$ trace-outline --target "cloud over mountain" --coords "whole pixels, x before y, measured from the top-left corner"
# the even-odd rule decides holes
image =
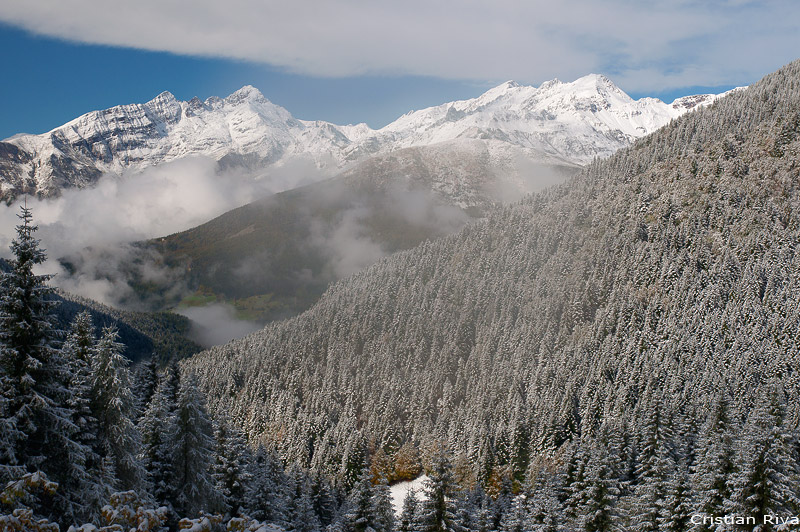
[[[453,79],[498,80],[512,77],[526,83],[539,82],[554,75],[570,80],[587,71],[600,71],[613,76],[628,91],[649,91],[696,85],[742,84],[793,58],[800,42],[795,21],[800,18],[800,5],[790,0],[759,1],[737,0],[644,2],[573,0],[558,2],[503,0],[491,3],[468,1],[457,4],[416,0],[405,2],[294,2],[235,0],[223,3],[201,0],[187,8],[183,2],[147,0],[130,4],[116,3],[112,7],[89,0],[27,2],[14,0],[0,4],[0,20],[40,34],[81,42],[155,50],[188,55],[222,57],[265,63],[301,73],[322,76],[347,76],[363,74],[422,75]]]

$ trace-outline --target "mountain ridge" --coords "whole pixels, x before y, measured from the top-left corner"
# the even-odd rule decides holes
[[[508,81],[476,97],[409,112],[376,131],[365,124],[336,125],[326,121],[297,119],[284,108],[271,102],[256,88],[248,84],[225,98],[213,96],[203,101],[196,97],[181,102],[167,90],[144,104],[127,104],[90,112],[40,135],[18,134],[0,142],[0,171],[3,175],[0,196],[8,202],[23,192],[43,197],[57,196],[63,188],[92,186],[102,175],[138,171],[187,156],[204,156],[216,160],[221,167],[244,168],[256,177],[269,175],[269,169],[302,160],[325,172],[321,178],[339,171],[360,160],[399,149],[461,139],[493,139],[521,149],[535,161],[565,165],[583,165],[595,157],[604,157],[694,107],[713,103],[716,95],[694,95],[679,106],[648,97],[635,101],[604,76],[591,74],[568,84],[554,79],[537,88]]]

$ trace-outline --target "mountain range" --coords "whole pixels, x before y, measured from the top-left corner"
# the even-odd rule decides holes
[[[693,108],[714,102],[716,95],[699,95],[680,98],[669,104],[653,98],[632,99],[604,76],[591,74],[568,84],[555,79],[533,88],[508,81],[475,98],[410,112],[377,131],[363,124],[341,126],[322,121],[298,120],[283,108],[267,100],[257,89],[248,85],[225,98],[179,100],[166,91],[147,103],[123,105],[88,113],[41,135],[20,134],[0,142],[0,197],[8,202],[21,193],[44,197],[57,196],[63,188],[92,186],[105,173],[120,175],[189,156],[211,157],[222,169],[242,169],[255,177],[269,178],[271,170],[300,162],[324,171],[319,176],[332,175],[370,157],[408,148],[442,143],[481,140],[491,145],[491,153],[502,161],[521,156],[545,164],[577,166],[608,155]],[[292,188],[293,182],[281,186]]]

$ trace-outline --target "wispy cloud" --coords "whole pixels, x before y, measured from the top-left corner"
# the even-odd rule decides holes
[[[220,172],[214,160],[202,157],[190,157],[139,172],[132,172],[119,176],[105,175],[94,188],[86,189],[66,189],[59,198],[28,201],[39,229],[37,234],[50,259],[41,271],[56,274],[53,282],[61,288],[111,305],[137,307],[134,294],[128,284],[130,275],[134,274],[145,282],[160,281],[158,285],[171,285],[178,291],[185,288],[178,274],[161,265],[158,257],[148,256],[141,250],[132,248],[130,243],[171,234],[188,229],[253,200],[296,185],[306,179],[316,180],[321,177],[305,166],[280,169],[267,179],[257,180],[247,173],[234,171]],[[19,201],[12,206],[0,205],[0,256],[7,256],[19,210]],[[68,259],[73,271],[66,271],[57,260]]]
[[[192,321],[191,338],[204,347],[223,344],[233,339],[242,337],[262,328],[261,324],[236,318],[235,308],[226,304],[213,304],[202,307],[192,307],[180,310],[179,313],[187,317]]]
[[[800,19],[800,3],[790,0],[682,0],[662,1],[644,0],[485,1],[469,0],[435,2],[412,0],[401,2],[349,0],[284,2],[275,0],[198,0],[190,5],[178,0],[143,0],[134,3],[87,0],[9,0],[0,4],[0,20],[46,35],[82,42],[173,52],[179,54],[224,57],[270,64],[300,73],[321,76],[346,76],[363,74],[424,75],[455,79],[496,80],[511,78],[532,83],[556,76],[569,80],[590,72],[608,73],[628,91],[657,90],[693,85],[717,85],[749,82],[795,58],[800,42],[795,22]]]

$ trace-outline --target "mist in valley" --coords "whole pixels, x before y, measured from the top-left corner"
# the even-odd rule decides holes
[[[527,193],[564,180],[565,173],[517,155],[504,179],[491,178],[479,193],[491,200],[478,207],[457,206],[440,190],[431,190],[429,170],[401,166],[378,172],[371,165],[334,178],[306,162],[296,161],[255,178],[253,169],[225,167],[206,157],[190,157],[139,172],[104,176],[93,189],[67,189],[56,199],[26,199],[0,208],[0,244],[6,257],[22,201],[32,209],[40,238],[49,258],[40,273],[54,274],[51,284],[61,289],[118,308],[141,311],[173,309],[193,320],[192,339],[205,346],[216,345],[259,329],[269,320],[293,316],[311,305],[330,283],[354,274],[393,253],[457,231],[467,223],[484,215],[490,202],[511,203]],[[209,220],[249,203],[245,211],[256,221],[267,215],[265,225],[226,226],[224,230],[202,235],[204,247],[216,250],[215,258],[200,266],[193,256],[186,260],[164,255],[157,244],[170,241],[170,235],[205,225]],[[225,284],[207,297],[192,298],[207,284]],[[254,294],[260,308],[250,312],[246,307]]]

